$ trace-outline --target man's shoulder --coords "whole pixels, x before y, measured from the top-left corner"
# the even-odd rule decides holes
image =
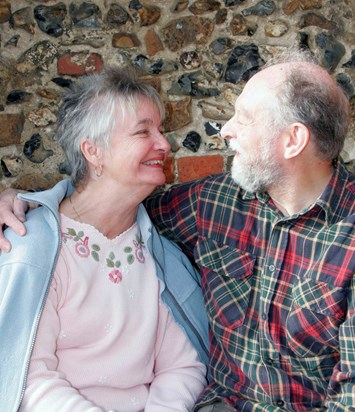
[[[215,174],[207,176],[195,181],[189,183],[192,185],[196,185],[200,186],[201,190],[207,190],[211,188],[215,188],[221,190],[225,188],[232,188],[235,190],[239,190],[239,187],[232,178],[230,173],[222,173],[218,174]]]

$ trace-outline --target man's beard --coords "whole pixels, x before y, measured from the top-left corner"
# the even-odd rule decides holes
[[[233,159],[231,174],[234,181],[245,190],[251,192],[266,192],[272,185],[281,183],[282,171],[280,166],[275,159],[276,154],[274,149],[276,142],[272,139],[269,141],[265,141],[259,148],[257,152],[254,156],[247,156],[243,154]],[[237,150],[237,144],[230,140],[230,146],[233,150]]]

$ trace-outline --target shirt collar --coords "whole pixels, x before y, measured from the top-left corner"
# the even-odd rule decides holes
[[[334,164],[334,169],[332,177],[320,197],[316,202],[325,212],[326,216],[325,219],[329,225],[336,223],[338,220],[343,218],[343,209],[342,204],[344,203],[344,199],[349,196],[348,189],[354,194],[354,186],[351,182],[351,175],[345,166],[343,161],[340,157]]]
[[[320,197],[311,205],[296,215],[287,217],[287,218],[293,218],[306,213],[316,207],[320,207],[324,212],[324,218],[328,225],[330,225],[342,218],[341,211],[341,204],[343,201],[346,190],[349,190],[349,181],[350,173],[346,168],[342,159],[340,158],[334,161],[334,169],[332,177],[328,183]],[[270,198],[269,194],[265,192],[259,192],[255,193],[246,191],[242,189],[242,198],[246,200],[252,200],[257,198],[261,203],[266,204]]]

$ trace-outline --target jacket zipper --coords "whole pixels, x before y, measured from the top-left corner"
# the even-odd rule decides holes
[[[23,384],[18,405],[17,412],[20,410],[21,405],[24,395],[26,388],[27,382],[27,378],[29,367],[31,356],[35,342],[37,334],[38,324],[44,308],[47,298],[49,292],[50,286],[53,276],[53,271],[59,256],[60,251],[62,243],[61,237],[58,233],[59,244],[51,270],[51,274],[47,286],[41,305],[40,310],[34,323],[36,332],[32,340],[30,348],[30,355],[26,362],[25,369],[25,375]],[[55,215],[47,205],[37,202],[35,202],[44,207],[46,207],[54,216],[59,229],[60,223]],[[33,202],[33,200],[30,201]]]

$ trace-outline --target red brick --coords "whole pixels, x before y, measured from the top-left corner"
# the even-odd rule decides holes
[[[21,134],[23,130],[25,119],[23,114],[0,114],[0,147],[7,146],[13,144],[19,144],[21,140]]]
[[[180,158],[177,161],[179,182],[186,182],[200,178],[211,174],[215,174],[223,172],[224,160],[223,156],[219,155],[213,155],[211,156],[196,156]]]
[[[174,158],[172,157],[170,157],[165,161],[163,170],[166,177],[166,183],[169,184],[174,183],[175,179],[174,166]]]
[[[63,75],[81,75],[93,73],[100,73],[103,67],[103,61],[101,55],[94,53],[89,53],[91,54],[76,52],[78,53],[68,53],[63,55],[59,57],[57,64],[57,70],[58,74]]]

